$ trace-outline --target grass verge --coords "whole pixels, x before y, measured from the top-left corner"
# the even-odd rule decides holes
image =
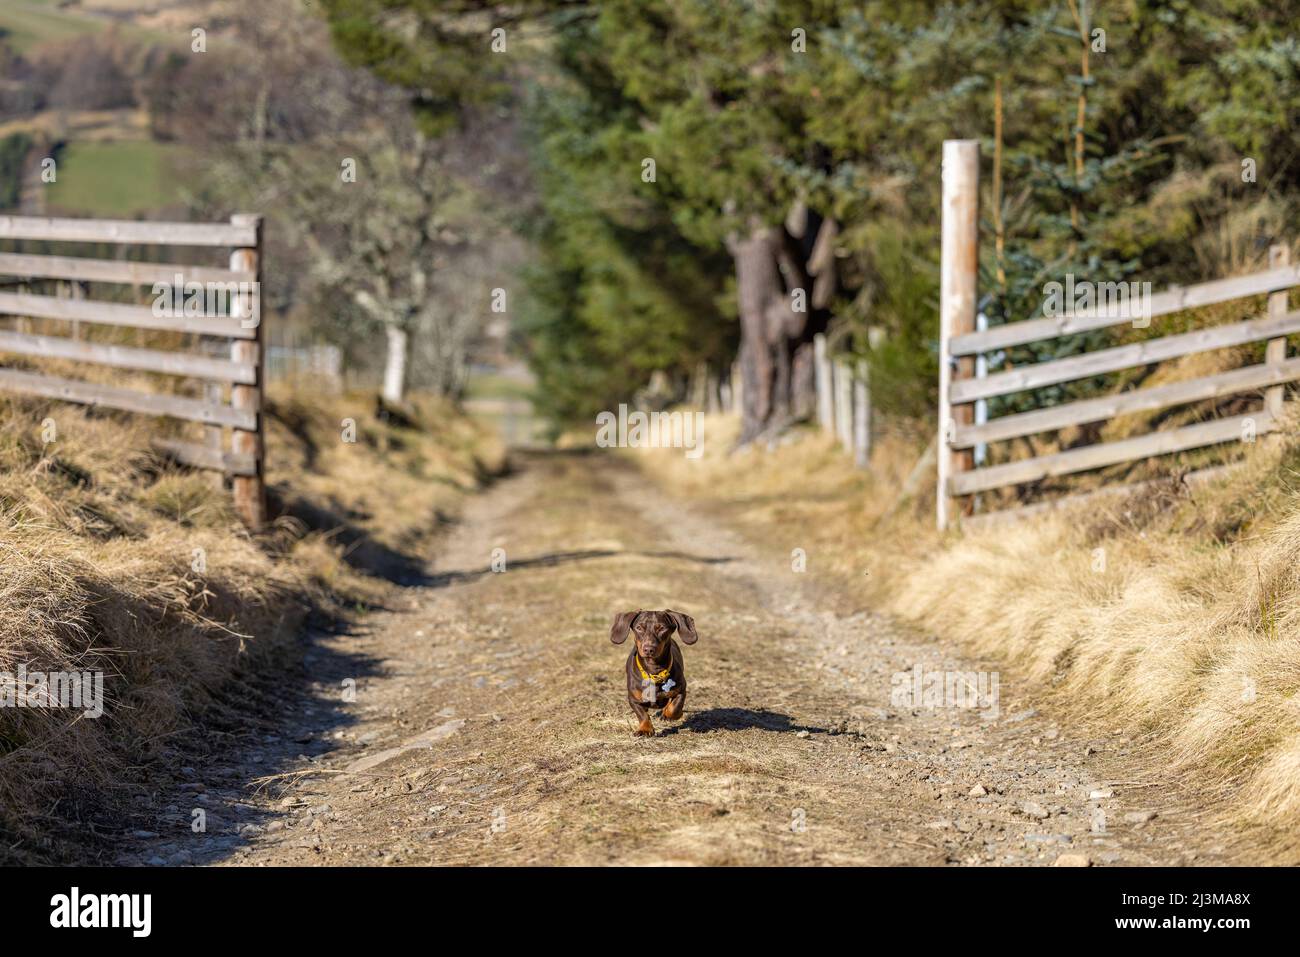
[[[33,400],[0,397],[0,682],[6,675],[79,672],[103,674],[103,716],[37,699],[0,708],[0,861],[90,861],[106,851],[123,808],[147,787],[152,771],[178,763],[177,740],[242,676],[292,663],[305,623],[344,623],[357,606],[381,604],[405,576],[419,573],[421,558],[442,522],[505,458],[500,445],[446,404],[425,401],[409,416],[382,416],[371,397],[319,398],[273,392],[269,409],[268,476],[275,522],[265,535],[250,537],[232,514],[229,493],[213,485],[213,476],[169,468],[148,450],[157,422]]]

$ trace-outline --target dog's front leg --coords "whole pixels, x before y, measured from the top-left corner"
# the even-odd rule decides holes
[[[638,720],[639,724],[637,731],[633,733],[636,736],[654,736],[655,732],[650,718],[648,709],[636,701],[629,697],[629,704]]]
[[[684,706],[686,698],[686,691],[672,692],[669,700],[662,710],[661,714],[664,719],[669,720],[676,720],[680,718],[684,711]]]

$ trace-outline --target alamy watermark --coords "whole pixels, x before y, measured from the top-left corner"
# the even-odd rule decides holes
[[[129,929],[135,938],[149,937],[151,932],[152,895],[147,893],[96,894],[82,892],[78,886],[72,886],[69,893],[53,895],[50,900],[51,911],[49,921],[51,927],[59,929],[98,928],[114,928]]]
[[[153,302],[150,308],[155,316],[161,318],[192,317],[220,317],[227,316],[240,319],[242,328],[256,328],[260,322],[260,282],[254,281],[205,282],[187,281],[182,273],[176,273],[172,282],[155,282],[152,288]]]
[[[57,708],[83,711],[86,717],[98,719],[104,712],[104,676],[102,672],[29,671],[25,665],[20,665],[16,673],[0,672],[0,708]]]
[[[999,672],[926,670],[918,662],[910,671],[896,672],[891,679],[891,706],[901,709],[927,709],[954,708],[979,710],[985,720],[997,720],[999,713]]]
[[[1082,313],[1131,321],[1134,328],[1147,328],[1150,324],[1151,314],[1152,282],[1095,282],[1076,279],[1073,274],[1066,273],[1064,283],[1054,281],[1046,283],[1043,288],[1044,298],[1042,308],[1044,317],[1055,318]]]
[[[603,411],[596,415],[596,445],[601,448],[680,448],[685,450],[685,458],[698,460],[703,452],[703,413],[697,411],[647,412],[636,410],[629,412],[627,404],[619,404],[618,413]]]

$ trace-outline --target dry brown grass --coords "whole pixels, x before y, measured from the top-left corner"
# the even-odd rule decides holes
[[[694,463],[668,454],[641,454],[638,459],[661,480],[716,503],[757,534],[778,527],[797,530],[808,555],[808,572],[839,576],[875,606],[963,644],[973,653],[1003,661],[1037,685],[1048,702],[1081,725],[1141,732],[1154,742],[1147,752],[1153,778],[1184,777],[1235,826],[1251,826],[1286,862],[1300,859],[1300,635],[1300,437],[1294,424],[1280,437],[1255,443],[1240,466],[1214,483],[1190,492],[1170,486],[1101,506],[984,531],[940,536],[933,528],[933,479],[915,501],[895,507],[900,478],[919,454],[922,442],[890,437],[878,448],[871,471],[859,472],[828,438],[811,432],[779,448],[726,455],[737,428],[732,419],[709,418],[705,459]]]
[[[0,708],[0,859],[61,859],[78,846],[75,828],[93,845],[84,821],[123,799],[230,679],[289,654],[309,613],[338,618],[353,604],[381,602],[391,586],[354,560],[366,547],[417,561],[441,521],[486,472],[502,465],[503,450],[448,406],[425,402],[412,429],[377,419],[372,397],[311,398],[273,393],[268,440],[268,480],[284,513],[266,536],[251,538],[233,516],[228,492],[213,486],[210,476],[172,469],[148,451],[160,423],[54,403],[0,396],[0,670],[104,672],[106,713],[96,720],[54,707]],[[340,440],[345,417],[357,420],[357,443]],[[43,443],[42,422],[49,417],[57,428],[56,441]]]

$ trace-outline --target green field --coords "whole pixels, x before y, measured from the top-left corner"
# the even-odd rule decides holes
[[[181,200],[182,181],[177,169],[181,151],[173,145],[142,141],[94,142],[68,145],[60,157],[56,182],[49,187],[48,207],[51,214],[88,215],[114,218],[129,218],[161,208]]]
[[[139,26],[133,18],[109,18],[112,13],[132,13],[133,0],[123,0],[119,3],[101,0],[95,4],[95,8],[60,6],[57,0],[0,0],[0,43],[5,43],[20,53],[27,53],[37,47],[106,29],[110,24],[122,34],[146,42],[188,47],[189,33],[166,34]]]
[[[0,38],[19,52],[25,52],[42,43],[66,39],[102,29],[104,21],[88,16],[81,12],[64,10],[42,0],[4,0],[0,5]]]

